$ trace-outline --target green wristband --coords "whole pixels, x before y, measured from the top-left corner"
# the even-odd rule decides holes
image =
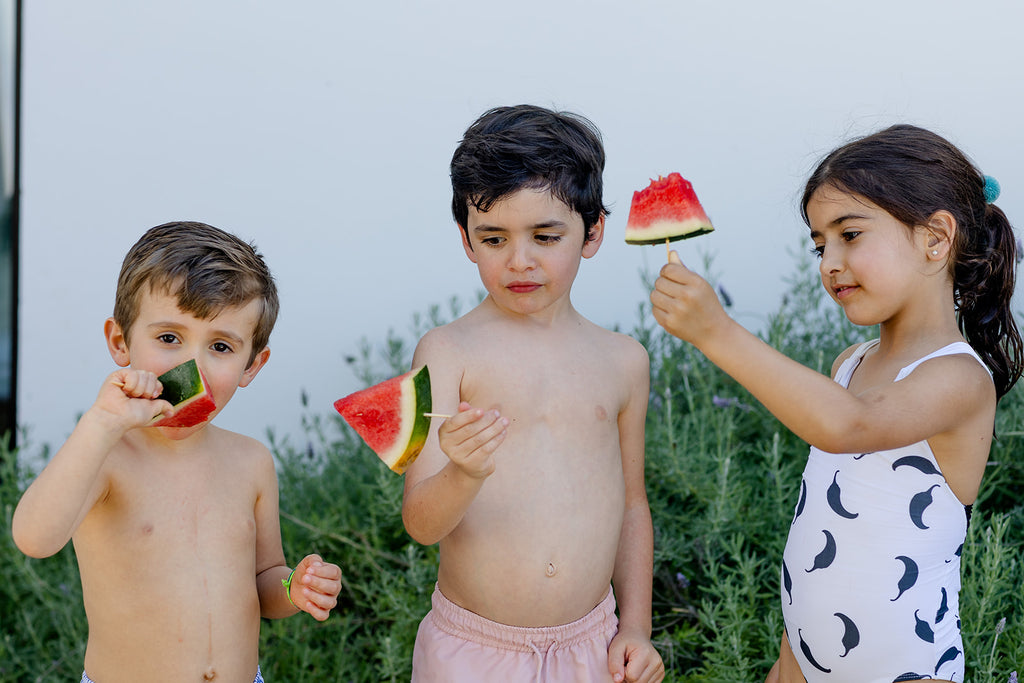
[[[294,568],[289,575],[287,579],[283,579],[281,582],[286,591],[286,595],[290,603],[297,609],[299,609],[292,599],[290,593],[291,583],[295,572]]]

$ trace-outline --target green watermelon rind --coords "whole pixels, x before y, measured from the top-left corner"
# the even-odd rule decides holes
[[[402,381],[403,389],[403,428],[410,414],[412,418],[407,440],[400,437],[390,458],[384,458],[392,470],[399,474],[404,473],[407,468],[417,457],[425,444],[431,420],[423,414],[431,412],[432,404],[430,380],[427,365],[414,371]]]
[[[149,426],[158,427],[189,428],[206,420],[216,407],[210,394],[208,386],[194,359],[190,359],[157,377],[162,386],[162,392],[158,398],[170,402],[176,411],[169,417],[158,415],[154,417]],[[202,403],[206,405],[196,405]]]
[[[191,359],[159,375],[158,379],[162,386],[162,392],[159,398],[167,401],[175,406],[188,399],[204,391],[203,381],[195,360]]]
[[[627,244],[636,245],[662,244],[667,241],[671,242],[694,237],[712,232],[713,228],[710,224],[702,220],[694,220],[680,223],[676,221],[660,221],[642,230],[643,238],[627,235],[625,240]]]

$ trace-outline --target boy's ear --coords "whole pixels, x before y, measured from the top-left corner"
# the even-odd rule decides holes
[[[459,230],[460,237],[467,256],[473,263],[477,263],[477,258],[471,244],[469,242],[466,228],[458,224],[456,224]]]
[[[267,362],[270,356],[270,348],[266,347],[257,353],[249,367],[243,373],[239,383],[239,387],[246,387],[255,377],[262,368]]]
[[[957,228],[957,222],[954,216],[947,210],[936,211],[930,218],[925,228],[925,239],[926,257],[932,261],[944,262],[951,251]]]
[[[588,239],[584,244],[582,254],[584,258],[590,258],[596,254],[603,240],[605,227],[605,216],[603,212],[594,224],[590,228],[587,235]]]
[[[104,334],[107,344],[109,353],[116,364],[121,367],[126,367],[130,365],[130,357],[127,342],[123,331],[118,323],[112,318],[108,318],[104,324]]]

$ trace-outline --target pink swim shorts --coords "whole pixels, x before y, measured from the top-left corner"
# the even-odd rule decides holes
[[[435,588],[432,598],[432,608],[420,624],[414,649],[412,683],[478,683],[482,681],[536,681],[541,682],[612,681],[608,666],[608,646],[617,632],[618,620],[615,614],[616,603],[611,588],[604,600],[585,616],[571,623],[548,627],[516,627],[494,622],[456,605]]]

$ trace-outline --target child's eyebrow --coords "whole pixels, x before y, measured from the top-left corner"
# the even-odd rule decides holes
[[[226,330],[214,330],[214,336],[218,338],[222,338],[234,344],[238,345],[244,343],[244,339],[238,335]]]
[[[546,229],[550,228],[563,229],[567,227],[566,222],[556,219],[546,219],[529,226],[530,230]],[[480,224],[473,228],[473,233],[504,232],[508,232],[507,228],[500,226],[494,226],[486,224]]]
[[[869,219],[870,217],[866,215],[853,213],[848,213],[831,220],[828,224],[829,227],[838,227],[848,220],[865,219]],[[821,231],[812,229],[810,233],[811,238],[820,237],[822,235]]]

